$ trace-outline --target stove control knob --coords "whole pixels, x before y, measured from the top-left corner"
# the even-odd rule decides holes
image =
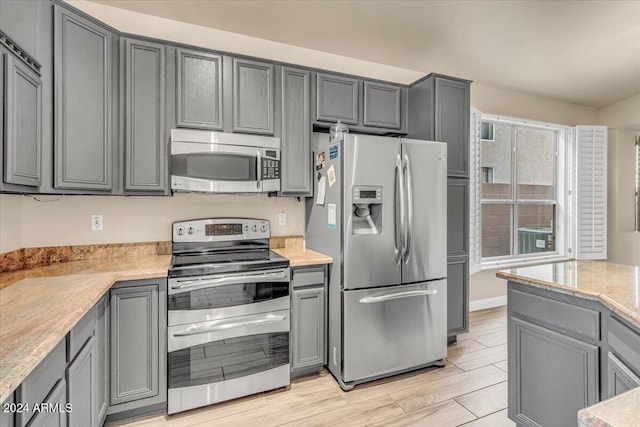
[[[180,227],[177,230],[177,235],[180,236],[184,235],[184,228]]]
[[[193,227],[189,227],[187,231],[189,235],[190,235],[194,234],[194,230],[195,231]]]
[[[255,232],[257,231],[257,225],[254,224],[252,227],[252,231]]]
[[[249,226],[247,225],[244,226],[244,231],[247,232],[245,231],[249,231]]]
[[[260,229],[262,233],[266,232],[266,226],[264,225],[262,225]]]

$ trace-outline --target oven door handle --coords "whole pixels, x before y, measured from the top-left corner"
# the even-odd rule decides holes
[[[232,321],[205,327],[197,327],[193,326],[178,332],[171,334],[175,337],[179,337],[195,335],[231,329],[248,326],[281,322],[286,319],[286,315],[273,315],[269,314],[262,318],[243,321]]]
[[[416,290],[400,292],[397,292],[380,296],[373,296],[361,298],[358,302],[365,304],[375,303],[387,301],[396,299],[412,297],[419,296],[425,296],[438,294],[436,289],[424,289],[422,290]]]
[[[182,290],[196,288],[200,289],[201,288],[213,287],[223,285],[247,283],[255,283],[264,280],[278,280],[287,279],[287,274],[283,271],[272,273],[265,273],[253,275],[248,275],[225,277],[203,280],[194,280],[171,286],[171,290]]]

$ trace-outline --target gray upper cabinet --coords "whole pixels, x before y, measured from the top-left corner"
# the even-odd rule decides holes
[[[41,120],[41,85],[40,76],[28,66],[9,52],[2,53],[4,63],[4,129],[4,183],[36,187],[41,184],[41,167],[42,145]]]
[[[108,414],[110,415],[164,403],[166,398],[166,279],[147,279],[143,280],[116,283],[110,292],[109,322],[110,326],[110,393]]]
[[[448,164],[448,176],[469,177],[469,126],[470,96],[469,83],[436,77],[435,82],[435,140],[447,142]]]
[[[233,58],[233,132],[242,132],[273,135],[274,130],[275,91],[274,86],[275,65],[267,63],[243,59]]]
[[[222,104],[223,100],[222,91],[222,56],[179,48],[176,51],[176,102],[177,126],[181,127],[214,130],[223,130],[223,123]]]
[[[61,189],[77,189],[110,191],[112,187],[114,141],[113,140],[112,102],[113,94],[112,34],[107,29],[55,4],[54,27],[55,134],[54,138],[55,152],[55,187]]]
[[[311,125],[310,116],[310,71],[302,70],[283,66],[282,77],[282,126],[281,149],[282,174],[281,179],[281,195],[288,196],[312,196],[312,164],[310,148]]]
[[[124,85],[124,107],[125,113],[124,128],[124,191],[143,191],[168,192],[168,141],[165,136],[165,99],[166,95],[165,72],[165,50],[164,45],[131,39],[123,39],[121,42],[125,73],[122,81]]]
[[[336,122],[339,120],[344,123],[358,125],[359,87],[359,80],[351,78],[320,73],[318,73],[316,83],[316,120],[321,121]]]
[[[29,55],[36,58],[38,53],[39,33],[42,30],[39,24],[40,17],[42,13],[42,9],[39,1],[11,0],[0,0],[0,29],[15,43]]]
[[[97,408],[97,381],[98,365],[95,341],[95,337],[92,336],[86,343],[78,355],[68,367],[66,373],[66,378],[68,390],[68,399],[72,406],[73,410],[68,415],[68,427],[98,427]]]
[[[363,125],[370,126],[394,129],[401,129],[401,87],[386,84],[364,81],[364,116]]]

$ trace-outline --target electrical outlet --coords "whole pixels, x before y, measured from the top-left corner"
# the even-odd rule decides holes
[[[91,230],[94,231],[102,231],[103,229],[103,215],[99,214],[95,215],[91,215]]]
[[[287,222],[287,214],[283,212],[281,213],[279,213],[279,225],[282,226],[286,226]]]

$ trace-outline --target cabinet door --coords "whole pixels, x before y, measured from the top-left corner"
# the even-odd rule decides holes
[[[359,81],[355,79],[344,77],[318,73],[316,85],[316,120],[323,121],[335,122],[339,120],[344,123],[358,125]]]
[[[608,382],[607,386],[608,394],[608,398],[616,396],[634,388],[640,386],[640,378],[614,354],[608,351],[607,369],[608,373]]]
[[[0,3],[0,27],[5,34],[15,43],[33,57],[37,57],[38,33],[41,31],[39,18],[41,13],[41,1],[9,0],[2,0]]]
[[[7,399],[3,403],[2,401],[2,406],[0,410],[0,427],[15,427],[15,418],[14,413],[8,410],[4,411],[5,405],[10,405],[15,403],[15,393],[11,393]]]
[[[4,124],[5,158],[4,170],[5,174],[4,179],[6,183],[38,187],[41,182],[41,151],[42,145],[41,122],[41,84],[40,77],[29,67],[10,53],[6,52],[4,56],[5,93],[4,102],[5,120]]]
[[[255,61],[233,58],[233,131],[274,135],[274,65]]]
[[[447,143],[448,171],[449,176],[469,177],[469,129],[470,97],[469,84],[467,83],[439,78],[435,78],[435,140]]]
[[[509,357],[508,376],[509,398],[509,417],[519,424],[527,425],[556,426],[575,425],[578,410],[599,402],[599,376],[598,347],[516,318],[512,316],[509,320]]]
[[[222,115],[222,60],[221,56],[183,49],[176,49],[176,73],[177,127],[216,130],[222,130],[223,126]]]
[[[292,295],[292,370],[312,366],[324,364],[326,351],[325,344],[325,292],[324,287],[294,289]]]
[[[469,182],[465,179],[459,179],[448,179],[447,202],[447,251],[449,256],[468,256],[469,198]]]
[[[168,142],[165,138],[165,50],[163,45],[130,39],[124,39],[123,44],[125,71],[124,81],[125,113],[125,143],[124,160],[125,178],[124,189],[143,191],[168,191],[168,157],[167,148]]]
[[[448,260],[447,269],[447,325],[448,335],[456,335],[468,331],[469,295],[469,282],[468,257],[453,257]]]
[[[114,289],[111,291],[110,314],[111,333],[110,338],[110,406],[122,403],[155,396],[159,394],[159,352],[166,350],[159,347],[159,331],[158,288],[155,284]]]
[[[108,191],[112,189],[112,162],[113,158],[112,117],[112,36],[109,31],[55,4],[54,39],[55,123],[55,184],[57,188],[101,190]]]
[[[364,81],[364,125],[384,128],[397,129],[401,129],[401,87],[379,83],[370,82]]]
[[[58,411],[47,412],[49,411],[40,412],[34,415],[28,427],[68,427],[67,421],[68,413],[70,414],[72,409],[76,410],[75,406],[71,407],[68,404],[66,389],[66,381],[62,378],[54,388],[49,395],[43,402],[52,406],[55,406],[62,409]],[[89,427],[91,424],[87,424]]]
[[[284,66],[282,74],[282,103],[283,107],[282,122],[281,157],[282,166],[281,195],[312,196],[311,180],[312,170],[310,147],[311,125],[310,120],[310,72]]]
[[[68,389],[68,400],[74,409],[68,415],[68,427],[94,427],[98,426],[97,409],[97,395],[98,387],[97,383],[98,365],[95,342],[95,337],[91,337],[71,364],[67,367],[66,378]]]
[[[109,300],[108,295],[104,295],[97,304],[97,322],[95,331],[97,367],[97,379],[96,377],[97,390],[95,396],[98,425],[103,425],[107,413],[108,405],[109,379],[109,348],[108,344],[109,332],[108,314],[109,304]]]

